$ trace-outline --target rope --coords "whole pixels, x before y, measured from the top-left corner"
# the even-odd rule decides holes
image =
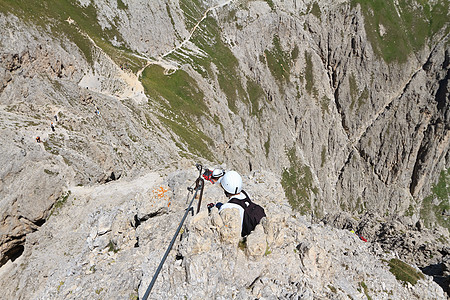
[[[192,205],[197,195],[198,191],[200,191],[199,205],[200,205],[201,197],[203,193],[204,184],[204,180],[199,176],[196,181],[195,192],[178,227],[165,253],[146,291],[142,299],[147,300],[148,297],[156,281],[159,274],[168,255],[173,246],[185,220],[188,214],[192,209]],[[192,193],[192,188],[189,192]],[[200,173],[201,175],[201,168]]]

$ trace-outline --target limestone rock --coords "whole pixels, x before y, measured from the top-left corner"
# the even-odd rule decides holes
[[[267,253],[269,249],[267,239],[262,225],[257,225],[255,229],[247,236],[246,243],[246,251],[247,255],[254,257],[260,257]]]

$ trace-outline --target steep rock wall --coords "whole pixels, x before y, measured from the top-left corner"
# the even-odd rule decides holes
[[[180,1],[145,2],[141,1],[80,1],[64,13],[47,16],[53,21],[43,25],[27,13],[27,8],[8,10],[9,4],[2,8],[2,56],[0,73],[3,132],[14,144],[4,157],[4,165],[14,164],[2,174],[2,215],[7,232],[12,232],[19,219],[30,219],[31,223],[41,224],[65,186],[114,180],[123,175],[134,175],[150,169],[176,165],[181,157],[224,164],[245,173],[266,168],[280,174],[291,205],[305,214],[312,212],[319,217],[339,209],[358,213],[370,208],[382,214],[404,214],[406,210],[417,220],[423,198],[428,195],[442,170],[449,167],[448,27],[447,23],[421,46],[399,61],[386,59],[371,38],[366,7],[347,1]],[[29,218],[12,207],[17,203],[42,203],[35,217]],[[18,183],[37,186],[47,192],[22,195]],[[23,245],[23,235],[37,228],[6,235],[8,242],[20,237],[15,245]],[[56,113],[59,117],[56,134],[49,131],[49,123]],[[15,159],[25,148],[40,151],[21,159]],[[13,132],[10,125],[14,123],[30,125]],[[38,133],[45,142],[37,147],[34,139]],[[2,247],[3,254],[11,250],[9,246]],[[34,166],[42,158],[42,165]]]

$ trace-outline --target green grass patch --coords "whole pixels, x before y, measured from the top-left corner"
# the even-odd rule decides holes
[[[128,9],[128,6],[121,0],[117,0],[117,7],[120,9],[124,10]]]
[[[200,25],[198,30],[193,36],[192,41],[199,47],[209,55],[200,62],[206,69],[210,78],[212,75],[211,62],[217,67],[217,78],[221,89],[227,97],[228,105],[232,111],[236,112],[236,102],[241,98],[246,98],[246,92],[239,77],[239,64],[237,59],[226,44],[222,40],[220,34],[221,30],[216,20],[212,17],[207,17]]]
[[[388,262],[389,268],[390,266],[390,271],[396,278],[398,280],[406,283],[407,282],[412,283],[410,284],[415,285],[419,279],[424,279],[425,277],[422,272],[418,271],[409,265],[398,259],[394,258]]]
[[[64,139],[56,134],[50,134],[47,140],[43,141],[44,149],[48,152],[54,155],[58,155],[60,154],[60,150],[64,145]]]
[[[196,123],[199,122],[202,116],[206,118],[209,116],[209,110],[204,101],[204,95],[194,79],[186,72],[182,70],[178,70],[170,75],[165,75],[163,68],[157,65],[151,65],[144,70],[141,80],[147,94],[159,104],[162,115],[158,118],[166,127],[171,129],[187,147],[190,152],[208,159],[213,160],[213,153],[207,149],[211,146],[215,145],[213,141],[197,128]],[[177,142],[175,143],[181,150],[186,150],[181,143]]]
[[[64,48],[64,37],[76,44],[85,57],[88,62],[93,63],[92,48],[93,46],[91,42],[83,33],[87,34],[94,42],[118,64],[125,64],[133,70],[137,70],[143,66],[146,62],[133,56],[133,51],[126,48],[124,39],[118,30],[115,24],[110,24],[110,28],[102,29],[97,20],[97,10],[93,3],[85,7],[79,5],[77,1],[73,0],[3,0],[0,6],[0,12],[14,14],[28,24],[37,26],[43,30],[51,32],[54,36],[61,39],[61,43]],[[110,41],[114,39],[121,43],[123,47],[116,47],[112,45]],[[66,21],[70,17],[76,24],[70,24]],[[117,5],[120,7],[120,0]]]
[[[317,2],[314,2],[311,8],[310,13],[312,14],[319,19],[321,18],[321,11],[319,6]]]
[[[318,189],[314,186],[312,173],[309,167],[301,163],[295,153],[295,148],[291,148],[287,153],[291,166],[283,170],[281,183],[289,202],[293,209],[305,214],[311,211],[311,194],[318,194]]]
[[[61,288],[64,284],[64,281],[60,281],[58,286],[57,287],[57,292],[59,292]]]
[[[266,158],[268,158],[268,156],[270,148],[270,135],[269,133],[267,141],[264,144],[264,146]]]
[[[305,51],[305,62],[306,66],[305,67],[306,91],[311,95],[315,94],[313,95],[317,96],[317,91],[313,84],[315,84],[314,79],[313,65],[312,58],[312,54]]]
[[[438,182],[434,184],[431,190],[431,194],[423,199],[420,214],[421,219],[424,221],[424,225],[429,228],[433,226],[436,223],[450,230],[450,218],[442,212],[446,211],[449,212],[450,210],[450,169],[446,170],[442,170],[439,177]]]
[[[323,167],[326,161],[326,155],[327,149],[325,145],[322,146],[321,157],[321,167]]]
[[[349,83],[351,100],[350,109],[353,110],[358,94],[358,88],[357,84],[356,79],[353,73],[351,73],[349,77]]]
[[[116,253],[120,250],[118,246],[114,241],[110,240],[107,246],[109,252],[113,252]]]
[[[159,115],[159,119],[166,127],[171,129],[181,140],[187,147],[190,153],[194,154],[214,162],[214,156],[213,152],[209,150],[214,144],[214,142],[202,132],[195,128],[180,124],[164,117],[160,116]],[[182,150],[186,151],[183,146],[178,141],[175,145]]]
[[[172,112],[174,117],[178,118],[186,124],[194,121],[193,117],[198,117],[209,114],[209,110],[204,101],[204,95],[194,79],[186,72],[182,70],[178,70],[170,75],[164,75],[164,68],[157,65],[151,65],[143,71],[141,80],[146,92],[151,98],[156,100],[161,103],[164,107]]]
[[[274,35],[273,40],[273,48],[270,50],[265,50],[265,54],[268,66],[270,71],[272,75],[277,81],[280,85],[289,82],[290,78],[290,70],[292,63],[291,56],[289,52],[283,51],[278,35]]]
[[[361,280],[360,285],[363,289],[364,293],[366,296],[367,300],[372,300],[371,296],[370,298],[368,291],[369,293],[369,290],[367,286],[363,280],[362,282]]]
[[[352,0],[352,5],[360,4],[365,20],[365,28],[368,39],[371,44],[375,54],[383,59],[388,63],[396,61],[401,63],[405,62],[409,55],[413,52],[419,50],[435,36],[438,31],[445,28],[445,33],[449,32],[448,22],[449,18],[449,0],[440,0],[431,2],[421,0],[417,1],[397,0],[399,1],[387,0]]]
[[[56,201],[53,206],[50,213],[50,216],[54,214],[54,213],[57,214],[60,208],[66,203],[68,199],[71,194],[71,192],[70,190],[62,194],[61,195]]]
[[[185,18],[185,22],[186,28],[191,31],[194,27],[202,17],[203,14],[206,9],[202,6],[202,2],[198,0],[180,0],[179,4]]]
[[[329,108],[330,100],[327,96],[323,96],[320,102],[320,106],[322,113],[323,118],[324,117],[326,112],[327,113],[329,114]]]
[[[275,6],[272,0],[264,0],[268,5],[271,9],[273,11],[275,11]]]
[[[260,101],[264,99],[264,91],[260,85],[259,85],[254,81],[248,78],[247,81],[247,92],[250,103],[250,115],[258,116],[259,117],[261,113],[262,109],[261,107],[260,109]]]
[[[296,44],[291,52],[291,58],[294,62],[299,56],[299,49],[297,45]]]
[[[208,16],[201,22],[192,36],[191,41],[198,47],[204,51],[204,56],[197,53],[193,53],[186,49],[179,49],[171,54],[169,58],[182,63],[191,65],[193,69],[205,78],[217,78],[220,88],[226,96],[230,110],[237,113],[237,108],[236,104],[238,100],[242,99],[250,105],[250,101],[240,79],[239,70],[239,63],[237,59],[233,54],[229,48],[223,41],[220,34],[221,30],[216,20],[212,17]],[[212,63],[216,67],[216,71],[212,67]]]

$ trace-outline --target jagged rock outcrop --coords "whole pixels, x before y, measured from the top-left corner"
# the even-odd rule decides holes
[[[393,254],[381,252],[377,254],[371,250],[373,242],[365,243],[348,230],[340,230],[320,224],[313,224],[291,210],[280,184],[280,177],[270,173],[258,173],[244,177],[246,190],[256,202],[266,207],[267,217],[242,243],[239,232],[232,229],[240,222],[232,209],[228,215],[220,215],[214,207],[209,215],[205,203],[221,199],[221,189],[214,185],[207,184],[200,213],[189,217],[168,258],[151,293],[151,298],[209,298],[213,297],[246,299],[253,298],[317,298],[340,299],[363,297],[381,298],[386,297],[414,299],[445,299],[442,289],[427,275],[414,284],[398,281],[390,271],[387,262]],[[27,237],[24,254],[1,268],[0,284],[4,297],[28,299],[75,299],[95,297],[110,298],[133,298],[142,297],[182,217],[186,203],[186,187],[191,185],[197,174],[193,167],[187,170],[180,170],[163,177],[153,172],[131,181],[121,179],[107,184],[73,188],[65,204],[58,208],[41,228]],[[266,196],[268,188],[273,192]]]
[[[347,213],[342,213],[326,216],[323,220],[325,223],[334,227],[349,230],[354,230],[355,233],[362,236],[374,244],[373,250],[378,253],[385,252],[392,253],[404,260],[415,264],[426,274],[434,277],[435,281],[440,285],[448,295],[450,278],[446,272],[446,262],[450,256],[450,250],[449,243],[450,237],[448,231],[442,228],[426,229],[421,221],[412,224],[410,219],[403,217],[386,218],[378,215],[372,212],[368,212],[358,218],[353,217]]]
[[[75,196],[68,196],[67,191],[139,176],[157,170],[184,168],[194,160],[210,164],[222,162],[244,174],[267,169],[282,177],[275,184],[266,183],[264,196],[283,208],[270,207],[289,216],[288,206],[317,221],[327,214],[342,211],[356,217],[368,210],[389,220],[406,215],[403,225],[368,218],[365,223],[345,216],[329,222],[340,228],[357,227],[387,250],[394,251],[411,263],[424,268],[429,264],[441,264],[443,277],[447,271],[447,249],[440,244],[427,245],[446,235],[445,229],[432,232],[421,227],[448,227],[448,189],[450,161],[449,65],[448,3],[444,0],[406,5],[386,0],[386,10],[375,11],[367,1],[268,1],[209,0],[205,1],[116,1],[78,0],[47,8],[47,2],[31,7],[6,2],[0,9],[0,132],[4,139],[0,159],[0,265],[18,274],[14,261],[39,254],[39,242],[56,234],[48,221],[61,204]],[[204,213],[197,216],[200,228],[192,227],[179,248],[183,256],[195,260],[216,248],[235,259],[265,259],[264,241],[281,248],[279,255],[285,255],[284,239],[293,239],[300,254],[288,258],[302,263],[302,270],[321,276],[328,268],[341,269],[325,258],[324,248],[318,249],[310,231],[300,240],[294,230],[280,228],[272,218],[249,239],[245,252],[235,249],[235,227],[222,227],[223,220],[233,225],[234,215],[220,217],[213,212],[212,218]],[[85,265],[87,254],[93,261],[96,254],[113,259],[116,247],[138,247],[144,239],[162,239],[143,230],[171,231],[174,225],[152,222],[158,218],[170,221],[166,208],[137,199],[136,206],[126,204],[121,208],[90,215],[86,228],[93,227],[79,261],[67,268],[78,274],[96,272],[93,264]],[[323,282],[289,280],[276,269],[283,281],[278,283],[264,273],[241,296],[269,295],[271,289],[280,295],[311,295],[314,287],[322,297],[332,297],[324,284],[333,278],[325,277]],[[165,275],[176,283],[193,281],[201,264],[193,261],[185,275],[186,260],[176,259],[176,266]],[[147,280],[150,272],[134,265],[120,270],[136,267],[120,284],[130,294],[138,288],[138,282]],[[92,280],[65,290],[85,298],[91,292],[81,291],[81,286],[92,286]],[[64,284],[48,281],[51,292],[44,297],[61,297],[58,293]],[[342,295],[356,295],[354,282],[340,284]],[[300,232],[312,225],[285,217],[280,224],[297,224]],[[395,11],[394,24],[378,20],[376,15]],[[169,179],[167,185],[178,198],[179,179]],[[215,279],[232,275],[232,263],[226,275],[214,273]],[[151,245],[143,256],[159,254]],[[19,291],[31,280],[20,278]],[[247,274],[242,273],[238,286],[243,287]],[[228,296],[234,293],[222,286],[219,291]],[[415,33],[415,27],[429,32],[424,36]],[[421,26],[408,23],[413,14]],[[219,241],[232,241],[225,251]],[[411,288],[416,297],[429,297]],[[320,235],[330,229],[317,226]],[[38,256],[32,273],[40,268]],[[281,201],[284,189],[289,202]],[[427,257],[430,253],[440,253],[432,260]],[[419,220],[420,230],[411,230]],[[400,26],[404,32],[399,34],[394,28]],[[41,296],[41,286],[34,290]],[[395,286],[396,294],[404,293]],[[51,228],[43,233],[43,225]]]

